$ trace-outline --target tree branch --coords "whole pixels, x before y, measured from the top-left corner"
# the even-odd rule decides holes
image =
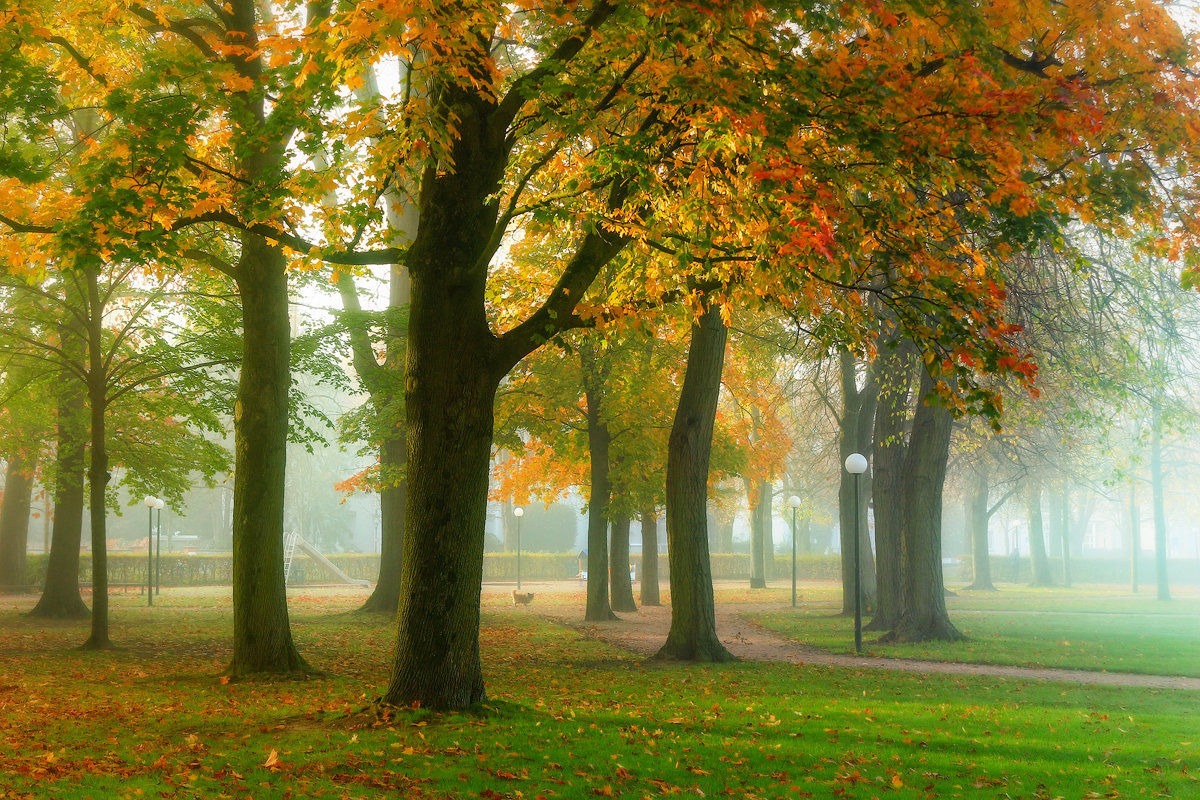
[[[505,131],[530,95],[535,92],[543,81],[560,72],[583,48],[595,30],[599,29],[617,9],[617,3],[601,0],[593,8],[589,15],[578,27],[532,70],[518,78],[498,104],[492,120]]]

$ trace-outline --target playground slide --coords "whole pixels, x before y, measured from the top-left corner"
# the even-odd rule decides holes
[[[366,580],[352,578],[301,537],[297,535],[295,539],[295,545],[326,571],[342,582],[353,585],[370,586],[371,582]]]

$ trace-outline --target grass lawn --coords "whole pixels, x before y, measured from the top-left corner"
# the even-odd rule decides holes
[[[946,599],[953,622],[970,640],[964,643],[882,645],[874,641],[880,634],[868,632],[864,634],[864,654],[890,657],[1200,677],[1200,598],[1189,596],[1163,603],[1146,594],[1135,596],[1100,590],[1010,588],[1000,592],[960,592]],[[853,653],[853,622],[837,615],[841,598],[827,587],[806,587],[805,600],[796,611],[753,615],[760,624],[793,639],[839,653]]]
[[[1200,693],[1074,686],[757,664],[711,667],[646,665],[626,654],[544,621],[528,610],[485,597],[483,649],[490,701],[476,713],[437,715],[410,709],[384,724],[355,713],[383,688],[394,622],[350,613],[362,594],[315,591],[292,597],[294,632],[305,655],[328,674],[312,680],[223,684],[216,677],[228,658],[228,600],[208,593],[168,594],[150,611],[136,595],[114,598],[114,637],[124,651],[89,655],[68,650],[85,637],[82,625],[31,623],[9,602],[0,614],[0,798],[477,798],[721,796],[748,798],[1095,798],[1200,797]]]

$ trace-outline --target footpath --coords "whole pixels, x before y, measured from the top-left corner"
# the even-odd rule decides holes
[[[790,641],[749,621],[742,613],[779,609],[774,605],[716,605],[717,634],[732,654],[742,660],[830,666],[857,669],[885,670],[1050,681],[1086,685],[1135,687],[1178,690],[1200,690],[1200,678],[956,663],[833,654]],[[575,609],[534,606],[534,612],[583,634],[636,654],[650,657],[661,647],[669,631],[671,614],[669,607],[641,607],[638,612],[617,614],[621,620],[608,622],[583,622]]]

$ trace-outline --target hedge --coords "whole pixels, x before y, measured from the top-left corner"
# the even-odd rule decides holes
[[[160,582],[162,586],[199,586],[232,584],[231,554],[163,554],[160,564]],[[575,553],[521,553],[521,575],[523,580],[563,580],[575,578],[586,565]],[[1073,582],[1077,584],[1124,584],[1129,582],[1129,562],[1119,559],[1073,558],[1071,564]],[[110,585],[140,586],[146,582],[147,555],[133,553],[113,553],[108,556]],[[808,555],[797,558],[797,576],[805,580],[839,580],[841,559],[836,555]],[[327,557],[351,577],[373,581],[378,574],[379,556],[375,554],[334,554]],[[750,579],[750,555],[743,553],[713,553],[711,557],[713,577],[717,579]],[[516,581],[516,553],[486,553],[483,580],[488,581]],[[298,553],[294,558],[289,584],[316,584],[332,582],[333,578],[306,556]],[[1170,563],[1171,585],[1194,585],[1200,582],[1200,563],[1195,560],[1177,560]],[[27,564],[28,583],[39,588],[44,584],[46,555],[29,553]],[[970,559],[962,559],[957,564],[946,566],[947,579],[968,582],[971,578]],[[776,555],[774,581],[790,579],[791,556]],[[995,557],[992,565],[993,579],[1003,582],[1010,578],[1008,557]],[[1150,586],[1154,579],[1152,558],[1147,557],[1142,560],[1139,578],[1144,586]],[[81,555],[81,582],[91,582],[91,558],[87,552]],[[668,557],[662,554],[659,558],[659,574],[664,581],[669,577]],[[1056,580],[1061,580],[1061,560],[1052,559],[1051,568]],[[1029,580],[1029,564],[1026,558],[1021,560],[1021,581]],[[642,572],[641,555],[630,556],[639,576]]]

